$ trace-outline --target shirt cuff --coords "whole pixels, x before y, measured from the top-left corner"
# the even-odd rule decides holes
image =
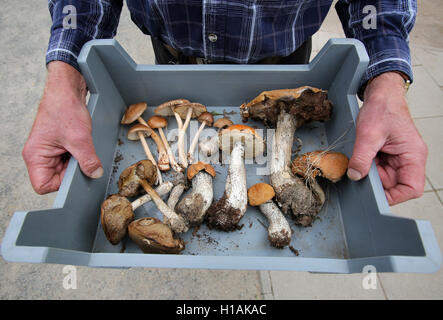
[[[86,34],[79,29],[64,29],[60,28],[52,31],[49,42],[48,49],[46,55],[46,65],[53,61],[62,61],[71,65],[80,72],[81,72],[78,64],[77,59],[83,45],[92,38]]]
[[[370,58],[370,61],[367,69],[361,80],[358,92],[358,96],[363,102],[364,91],[369,80],[383,73],[391,71],[400,71],[407,75],[412,83],[413,81],[413,75],[410,56],[410,50],[407,41],[399,37],[393,36],[381,36],[369,41],[364,41],[366,49]]]

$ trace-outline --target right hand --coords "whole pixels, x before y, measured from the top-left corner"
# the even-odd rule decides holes
[[[67,167],[69,155],[74,156],[78,161],[82,172],[90,178],[100,178],[103,174],[102,164],[96,154],[92,139],[92,125],[90,116],[85,104],[85,100],[87,91],[85,81],[78,71],[66,63],[55,61],[48,64],[48,75],[45,88],[32,129],[23,149],[22,155],[26,165],[32,186],[38,194],[44,194],[58,190]]]

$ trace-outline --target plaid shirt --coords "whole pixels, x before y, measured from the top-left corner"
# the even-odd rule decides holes
[[[133,20],[143,33],[160,39],[185,55],[217,61],[226,61],[244,64],[255,62],[267,57],[288,56],[319,29],[332,4],[332,0],[203,0],[127,0],[127,4]],[[358,39],[364,43],[370,58],[370,62],[362,83],[383,72],[396,70],[405,73],[412,81],[412,73],[408,43],[410,32],[415,22],[417,7],[416,0],[338,0],[335,7],[347,37]],[[79,69],[76,59],[83,45],[89,40],[96,39],[111,38],[115,36],[124,0],[48,0],[49,8],[53,22],[46,59],[47,63],[56,60],[63,61]],[[369,12],[363,8],[368,5],[376,6],[376,29],[364,28]],[[76,28],[72,29],[64,27],[69,11],[64,7],[71,4],[76,10]]]

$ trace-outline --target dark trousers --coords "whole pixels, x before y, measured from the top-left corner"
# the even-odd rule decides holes
[[[156,64],[196,64],[196,59],[192,57],[188,57],[177,51],[169,47],[169,48],[161,41],[152,37],[151,36],[151,40],[155,54]],[[284,57],[272,57],[263,59],[253,64],[305,64],[309,63],[311,53],[312,49],[312,41],[311,36],[294,52],[288,56]],[[216,61],[218,62],[209,62],[207,63],[214,64],[218,63],[223,64],[232,64],[232,62]]]

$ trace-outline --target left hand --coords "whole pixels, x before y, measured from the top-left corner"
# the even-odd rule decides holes
[[[368,174],[372,161],[375,160],[388,202],[391,206],[423,195],[425,180],[425,166],[428,153],[427,147],[417,130],[410,115],[405,95],[404,80],[398,73],[388,72],[378,76],[371,81],[365,90],[364,97],[364,103],[357,118],[356,137],[353,153],[348,166],[348,177],[356,182]]]

